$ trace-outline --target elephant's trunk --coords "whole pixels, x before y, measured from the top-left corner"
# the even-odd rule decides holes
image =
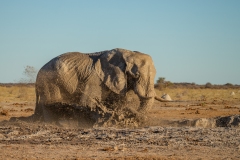
[[[138,109],[139,112],[148,112],[151,108],[154,102],[154,97],[150,97],[152,98],[141,98],[140,101],[140,107]]]
[[[146,112],[150,110],[154,102],[154,98],[156,95],[153,85],[141,85],[141,83],[137,83],[135,87],[135,94],[136,92],[140,100],[140,105],[138,109],[139,112]],[[146,87],[143,87],[144,86]]]
[[[141,98],[150,98],[155,97],[156,93],[155,94],[154,83],[150,81],[151,78],[150,77],[144,78],[142,77],[144,76],[140,77],[136,83],[135,84],[134,90],[137,95]]]
[[[155,97],[156,93],[155,95],[154,87],[153,89],[149,87],[148,89],[143,88],[141,85],[136,85],[135,92],[140,98],[150,98]]]
[[[171,100],[166,100],[156,95],[156,96],[149,98],[140,98],[140,107],[138,109],[139,112],[148,112],[151,108],[154,102],[154,98],[155,99],[161,102],[175,102]]]

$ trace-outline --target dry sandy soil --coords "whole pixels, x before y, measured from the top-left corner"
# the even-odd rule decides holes
[[[61,127],[51,124],[37,123],[19,121],[11,122],[7,121],[12,117],[27,116],[33,115],[35,104],[34,87],[0,87],[0,159],[240,159],[240,92],[235,89],[235,95],[230,95],[232,90],[211,89],[188,90],[184,89],[157,91],[157,94],[169,93],[173,100],[181,100],[181,102],[155,102],[153,107],[147,115],[148,119],[145,124],[136,128],[122,128],[112,127],[104,128],[100,127],[90,128],[80,128],[69,125]]]

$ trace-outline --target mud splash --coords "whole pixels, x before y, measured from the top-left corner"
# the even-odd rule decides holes
[[[228,127],[240,127],[240,115],[225,116],[210,118],[188,119],[161,119],[152,117],[145,113],[137,112],[135,105],[126,105],[128,106],[120,105],[116,107],[108,108],[100,105],[94,108],[88,107],[82,107],[78,105],[74,104],[55,103],[50,106],[46,106],[52,111],[51,117],[52,116],[54,120],[49,123],[62,127],[67,128],[90,128],[99,127],[130,128],[134,128],[154,126],[171,127],[198,127],[205,128]],[[9,121],[16,121],[20,120],[30,122],[34,122],[33,115],[29,117],[12,117]]]
[[[147,119],[147,117],[142,113],[138,112],[135,108],[127,106],[123,106],[117,107],[110,109],[100,105],[94,108],[86,107],[82,107],[75,104],[54,103],[56,104],[51,104],[51,106],[47,106],[48,108],[52,110],[52,116],[57,125],[67,127],[78,127],[82,128],[103,127],[115,127],[120,128],[125,127],[134,128],[139,127],[143,125]]]
[[[134,128],[151,126],[149,122],[152,119],[146,114],[138,112],[134,107],[125,106],[117,107],[113,109],[107,109],[102,107],[90,108],[84,107],[80,107],[76,105],[71,105],[67,104],[67,106],[63,104],[59,104],[55,106],[55,112],[60,117],[57,119],[59,126],[72,127],[88,128],[97,127],[104,127],[127,128]],[[231,116],[218,117],[210,118],[188,119],[182,120],[164,120],[160,122],[156,122],[159,126],[172,127],[200,127],[205,128],[228,127],[240,127],[240,115],[233,115]]]

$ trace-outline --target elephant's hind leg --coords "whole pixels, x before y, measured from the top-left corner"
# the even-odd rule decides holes
[[[61,92],[59,88],[60,87],[54,84],[51,84],[49,87],[49,94],[50,98],[48,99],[52,102],[50,103],[62,102],[63,98],[62,100]]]
[[[58,120],[58,114],[54,111],[58,110],[59,104],[60,103],[62,102],[62,98],[59,87],[58,86],[54,84],[50,84],[48,90],[44,90],[47,91],[44,95],[45,95],[44,99],[46,99],[45,104],[42,104],[43,112],[44,121],[47,122],[53,122]]]

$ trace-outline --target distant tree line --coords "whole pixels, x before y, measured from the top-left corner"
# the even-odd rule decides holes
[[[159,77],[155,85],[155,88],[161,90],[165,89],[166,88],[172,88],[170,89],[180,88],[197,89],[203,89],[207,88],[212,89],[240,89],[240,85],[234,85],[230,83],[228,83],[221,85],[212,84],[209,82],[207,82],[207,83],[203,85],[197,84],[193,82],[194,83],[181,82],[183,83],[174,83],[170,81],[166,81],[164,77]]]
[[[165,77],[159,77],[155,85],[154,86],[156,89],[161,90],[168,88],[173,89],[179,88],[196,89],[203,89],[207,88],[212,89],[240,89],[240,85],[234,85],[230,83],[228,83],[221,85],[212,84],[209,82],[203,85],[200,85],[193,82],[191,83],[184,82],[180,83],[176,83],[169,81],[167,81]],[[14,86],[34,86],[37,74],[37,70],[34,67],[30,66],[26,66],[24,69],[23,76],[24,74],[25,78],[23,78],[17,83],[0,83],[0,86],[5,86],[9,87]]]

